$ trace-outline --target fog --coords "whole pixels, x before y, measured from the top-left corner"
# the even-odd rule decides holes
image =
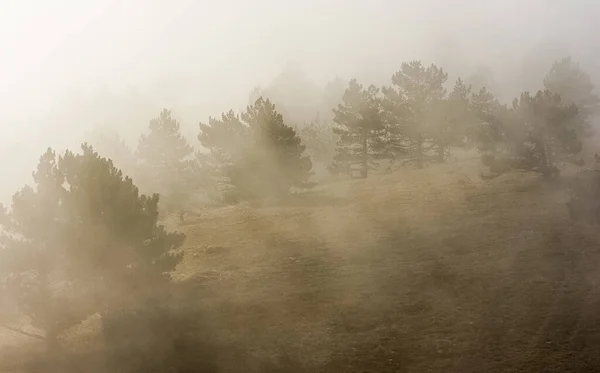
[[[3,199],[25,181],[31,168],[41,151],[48,146],[63,147],[78,143],[85,129],[100,122],[118,126],[126,138],[130,129],[137,132],[145,125],[142,118],[151,118],[162,106],[189,113],[182,124],[185,133],[194,133],[198,122],[223,111],[244,106],[250,89],[256,85],[266,84],[288,63],[296,64],[320,87],[334,77],[353,78],[368,82],[385,82],[403,60],[417,59],[442,64],[452,75],[469,74],[480,65],[490,66],[506,97],[511,97],[532,82],[539,82],[538,77],[528,78],[545,70],[531,67],[549,63],[552,58],[570,53],[593,73],[597,42],[593,36],[594,21],[600,13],[600,4],[583,0],[573,1],[546,0],[481,2],[473,0],[457,1],[297,1],[258,0],[254,2],[240,1],[76,1],[8,0],[0,4],[0,46],[4,52],[0,64],[0,96],[2,104],[2,125],[0,129],[1,173],[6,181],[0,191]],[[141,108],[127,102],[127,93],[133,88],[150,104]],[[114,95],[121,105],[106,104],[97,98]],[[123,118],[143,122],[124,125]]]
[[[88,349],[78,364],[91,366],[97,349],[108,356],[129,347],[113,345],[127,321],[116,312],[126,308],[153,309],[147,298],[172,308],[175,322],[149,320],[158,331],[133,326],[170,346],[148,346],[144,354],[166,349],[174,356],[191,356],[200,340],[208,346],[189,366],[213,363],[222,371],[268,371],[261,364],[291,352],[295,360],[336,371],[409,367],[419,371],[492,371],[496,360],[518,367],[553,365],[554,355],[544,354],[550,343],[573,360],[596,359],[595,310],[600,302],[597,273],[600,219],[593,205],[599,172],[588,171],[591,187],[577,179],[583,168],[600,167],[596,142],[600,100],[587,89],[600,80],[600,43],[595,37],[600,4],[587,0],[482,1],[478,0],[307,0],[303,1],[181,0],[7,0],[0,3],[0,176],[0,208],[35,174],[37,190],[24,188],[6,213],[0,209],[0,330],[45,341],[49,358],[59,347]],[[182,350],[160,333],[190,336],[192,350]],[[99,155],[114,159],[117,168],[80,143],[104,139]],[[12,353],[11,339],[0,336],[0,362]],[[561,71],[551,66],[568,55],[583,69],[564,59]],[[24,343],[23,354],[22,362],[37,354]],[[543,78],[554,71],[553,89]],[[253,369],[241,370],[244,361],[257,363]],[[66,161],[56,163],[50,146]],[[138,195],[160,192],[160,200]],[[45,335],[31,334],[29,327],[42,329]],[[345,100],[332,115],[346,87]],[[203,145],[212,152],[194,154]],[[176,320],[179,311],[193,316]],[[135,186],[118,169],[133,177]]]

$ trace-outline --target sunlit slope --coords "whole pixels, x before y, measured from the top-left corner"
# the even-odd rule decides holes
[[[477,161],[466,161],[422,170],[401,171],[364,180],[345,181],[322,186],[313,193],[297,197],[282,207],[254,207],[245,205],[202,211],[177,227],[188,235],[186,258],[179,270],[178,279],[196,281],[199,301],[207,307],[207,313],[220,338],[249,347],[253,355],[266,357],[284,353],[310,367],[334,371],[476,371],[515,369],[519,371],[548,371],[569,366],[592,367],[595,348],[600,346],[600,334],[590,326],[596,322],[598,269],[597,238],[589,228],[571,225],[565,205],[566,191],[543,183],[533,174],[516,173],[485,182],[478,177]]]
[[[553,185],[542,182],[536,175],[524,173],[507,174],[488,182],[481,180],[478,160],[469,160],[417,170],[402,170],[361,180],[348,180],[324,184],[311,193],[295,196],[282,205],[236,206],[204,209],[187,215],[183,224],[176,215],[165,223],[187,234],[185,259],[175,274],[180,304],[198,309],[210,345],[217,349],[206,357],[216,360],[222,372],[501,372],[597,371],[600,367],[597,351],[600,346],[600,274],[599,235],[593,227],[571,224],[565,204],[568,195],[562,186],[568,177]],[[67,348],[82,351],[102,348],[98,318],[92,318],[73,330],[62,342]],[[4,364],[31,359],[31,352],[6,349]]]

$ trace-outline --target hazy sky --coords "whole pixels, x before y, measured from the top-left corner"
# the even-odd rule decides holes
[[[288,61],[296,63],[319,85],[336,76],[382,81],[397,69],[402,60],[414,59],[454,61],[457,70],[469,71],[481,63],[488,64],[504,81],[519,84],[523,61],[533,59],[531,49],[544,42],[558,43],[590,65],[599,56],[595,30],[600,4],[590,0],[489,0],[431,0],[425,1],[381,0],[306,0],[302,1],[272,0],[168,0],[2,0],[0,4],[0,104],[2,108],[0,127],[0,171],[3,181],[14,175],[19,181],[3,185],[10,192],[27,180],[40,152],[47,146],[72,146],[84,128],[95,120],[89,117],[82,123],[80,99],[103,89],[119,92],[133,86],[158,106],[199,105],[210,111],[207,115],[217,115],[224,110],[245,105],[251,86],[268,83]]]

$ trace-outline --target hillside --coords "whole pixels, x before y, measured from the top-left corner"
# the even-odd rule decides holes
[[[566,192],[543,184],[532,174],[505,175],[486,184],[477,177],[477,167],[469,162],[448,165],[329,185],[311,195],[305,195],[283,207],[231,207],[201,213],[178,228],[188,235],[188,255],[178,274],[183,278],[194,278],[207,288],[202,300],[209,304],[216,330],[243,345],[250,346],[255,354],[285,353],[311,367],[319,366],[328,371],[525,371],[559,371],[574,364],[596,364],[591,359],[594,342],[600,335],[592,327],[596,321],[593,310],[600,297],[597,291],[597,237],[591,228],[571,225],[565,206]]]
[[[565,205],[567,194],[563,187],[545,184],[534,175],[516,173],[485,182],[480,179],[475,161],[466,161],[420,170],[401,171],[364,180],[343,181],[321,186],[313,192],[293,197],[282,206],[258,206],[242,205],[198,211],[181,224],[174,218],[167,224],[187,234],[185,259],[178,269],[177,280],[185,286],[185,301],[199,305],[211,344],[228,347],[212,355],[222,371],[267,371],[265,362],[275,361],[271,371],[380,372],[541,372],[591,371],[599,369],[600,319],[596,312],[600,304],[599,235],[593,228],[571,223]]]

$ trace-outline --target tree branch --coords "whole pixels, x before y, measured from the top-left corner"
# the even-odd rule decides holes
[[[27,332],[20,329],[9,326],[4,324],[0,324],[0,327],[2,327],[6,329],[23,335],[43,341],[47,339],[44,336],[32,333]]]

